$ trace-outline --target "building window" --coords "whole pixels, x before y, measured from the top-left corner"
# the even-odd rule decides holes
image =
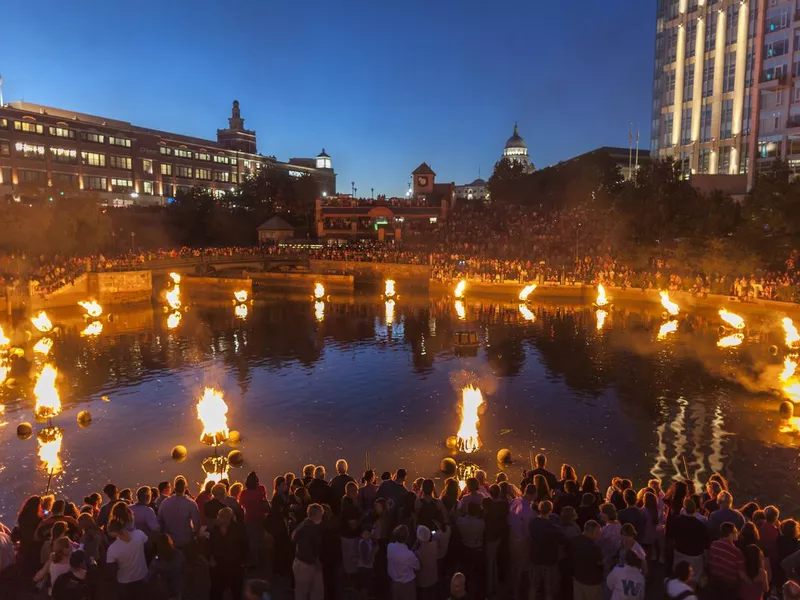
[[[105,135],[101,134],[89,132],[81,132],[81,139],[86,142],[103,144],[105,140]]]
[[[788,26],[790,22],[788,9],[785,11],[767,18],[766,23],[766,34],[784,29]]]
[[[695,19],[691,19],[686,27],[685,44],[686,42],[685,52],[685,56],[687,59],[695,56],[698,21]]]
[[[707,142],[711,140],[712,108],[711,104],[702,105],[701,113],[700,134],[701,138],[701,142]]]
[[[10,143],[6,141],[1,141],[0,139],[0,156],[10,156]]]
[[[85,188],[91,190],[97,190],[106,191],[107,187],[107,177],[89,176],[85,178]]]
[[[708,148],[701,148],[699,154],[698,173],[703,174],[709,173],[710,165],[710,160],[711,150]]]
[[[195,178],[205,180],[211,180],[212,173],[210,169],[202,168],[196,168],[195,171]]]
[[[160,166],[161,175],[172,176],[173,171],[172,164],[168,164],[162,163]]]
[[[744,99],[743,109],[742,124],[742,134],[749,134],[751,131],[752,109],[752,98],[751,94],[747,94]]]
[[[727,19],[726,44],[729,45],[736,43],[738,35],[738,19],[740,3],[734,2],[727,7]]]
[[[689,144],[691,141],[692,108],[686,108],[682,111],[681,134],[681,145]]]
[[[753,77],[755,69],[755,56],[754,52],[752,48],[747,50],[746,58],[745,81],[745,87],[747,88],[752,87],[753,83]]]
[[[131,147],[131,141],[130,139],[113,136],[109,136],[109,144],[118,146],[127,147]]]
[[[800,154],[800,136],[789,136],[787,141],[788,151],[788,155],[793,155]]]
[[[8,120],[5,118],[0,118],[0,129],[7,129],[8,125]]]
[[[199,153],[195,153],[195,158],[198,160],[205,161],[209,161],[212,159],[211,158],[210,154],[203,152],[197,152]]]
[[[30,133],[41,135],[44,133],[43,125],[35,123],[28,121],[14,121],[14,129],[21,132]]]
[[[193,174],[193,168],[183,165],[176,165],[176,176],[183,178],[191,178]]]
[[[114,168],[128,170],[132,169],[132,159],[129,157],[116,156],[112,155],[109,158],[109,167]]]
[[[716,38],[718,15],[717,11],[710,11],[707,16],[706,23],[705,52],[713,50],[716,44]]]
[[[191,151],[184,149],[175,149],[173,154],[177,157],[186,158],[192,158],[192,154]]]
[[[52,176],[53,185],[56,187],[69,188],[78,188],[78,176],[74,174],[54,172]]]
[[[789,50],[789,38],[781,38],[783,39],[774,40],[765,44],[765,59],[781,56],[787,54]]]
[[[171,148],[164,146],[160,146],[159,149],[160,153],[166,155],[172,155],[173,152]]]
[[[729,92],[733,91],[735,83],[736,61],[736,55],[735,50],[726,54],[724,59],[723,92]]]
[[[664,99],[663,106],[669,106],[675,103],[675,70],[670,70],[664,74],[665,81],[664,88]],[[248,161],[245,161],[245,168],[248,168]]]
[[[214,162],[222,164],[229,164],[229,158],[226,156],[219,155],[215,155],[213,159],[214,159]]]
[[[51,159],[55,162],[73,164],[77,163],[77,151],[73,149],[50,147]]]
[[[236,166],[238,162],[238,160],[239,159],[231,157],[233,158],[230,158],[230,163],[232,166]]]
[[[18,169],[18,179],[19,183],[28,183],[42,185],[47,185],[47,175],[45,171],[40,171],[25,169]]]
[[[780,158],[780,142],[774,141],[764,140],[766,141],[759,141],[758,147],[759,151],[759,157],[763,159],[770,158]]]
[[[664,123],[662,128],[663,136],[663,140],[662,147],[669,147],[673,145],[672,139],[673,121],[673,113],[670,112],[664,115]]]
[[[667,35],[667,53],[666,60],[667,64],[675,61],[677,54],[678,31],[678,27],[673,27],[668,30]]]
[[[147,174],[152,175],[153,171],[153,164],[152,160],[148,159],[142,159],[142,169],[144,174]]]
[[[694,76],[694,64],[685,66],[684,73],[684,80],[683,101],[691,101],[693,98]],[[318,163],[318,168],[327,168],[324,163],[322,167]]]
[[[732,137],[733,99],[723,100],[720,125],[720,139],[728,139]]]
[[[702,85],[703,93],[703,97],[709,97],[713,94],[714,76],[714,59],[710,58],[705,61],[703,71],[703,80]]]
[[[52,136],[65,138],[74,139],[74,131],[71,130],[65,127],[55,127],[51,126],[49,129],[49,134]]]
[[[231,183],[237,183],[238,181],[238,174],[235,172],[231,172]]]
[[[15,142],[15,148],[17,155],[25,158],[42,159],[44,158],[45,148],[43,145],[29,144],[21,142]]]
[[[226,183],[230,181],[230,173],[226,171],[214,171],[214,180],[220,182]]]
[[[724,146],[719,149],[719,157],[718,174],[727,174],[730,172],[730,168],[732,151],[732,146]]]
[[[154,189],[152,181],[142,181],[142,190],[144,194],[153,195],[153,189]]]
[[[111,185],[112,191],[117,192],[126,192],[132,190],[133,186],[132,181],[128,179],[111,178]]]
[[[81,163],[84,165],[99,167],[105,167],[106,162],[106,158],[105,154],[88,152],[83,151],[81,154]]]

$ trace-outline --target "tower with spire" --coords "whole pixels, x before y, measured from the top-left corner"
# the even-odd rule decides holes
[[[503,153],[503,157],[514,163],[522,165],[525,172],[530,172],[536,169],[531,162],[528,153],[528,148],[523,138],[519,135],[517,122],[515,122],[512,136],[507,141]]]
[[[228,119],[230,126],[226,129],[217,129],[217,136],[218,142],[228,149],[252,154],[256,154],[257,150],[256,139],[256,132],[253,130],[248,130],[244,128],[244,120],[241,116],[240,108],[238,100],[233,100],[231,115]]]

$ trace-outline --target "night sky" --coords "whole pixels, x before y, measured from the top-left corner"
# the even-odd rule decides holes
[[[540,168],[602,145],[627,146],[630,122],[641,124],[641,147],[648,148],[656,3],[651,0],[575,1],[509,0],[440,0],[392,2],[357,0],[294,2],[271,0],[166,0],[160,3],[127,3],[100,1],[33,0],[4,3],[0,63],[5,101],[24,100],[128,121],[140,125],[211,139],[227,123],[232,99],[239,99],[246,127],[257,129],[259,152],[281,158],[314,156],[324,147],[332,157],[340,192],[349,193],[353,179],[361,197],[374,194],[403,195],[412,170],[424,159],[435,169],[438,181],[470,182],[480,174],[487,179],[517,121],[534,163]]]

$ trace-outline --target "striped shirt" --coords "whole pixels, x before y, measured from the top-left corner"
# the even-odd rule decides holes
[[[714,541],[710,546],[709,563],[711,573],[714,577],[729,583],[737,583],[739,579],[739,574],[745,567],[743,552],[730,541],[723,539]]]

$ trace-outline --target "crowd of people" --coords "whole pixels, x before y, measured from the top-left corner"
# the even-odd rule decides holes
[[[492,482],[484,471],[472,469],[462,481],[450,476],[439,486],[433,479],[410,479],[404,468],[378,477],[369,469],[356,481],[344,459],[336,462],[336,475],[329,479],[323,465],[305,465],[300,473],[275,476],[268,490],[251,471],[244,482],[208,481],[193,497],[183,476],[134,491],[111,484],[86,496],[80,506],[64,498],[32,496],[23,502],[13,529],[0,525],[0,597],[13,598],[49,597],[58,600],[224,598],[255,600],[290,597],[300,600],[368,599],[419,600],[459,599],[634,600],[665,598],[676,600],[759,600],[769,594],[788,600],[800,600],[800,527],[794,519],[782,519],[778,507],[748,502],[737,508],[724,476],[714,473],[702,490],[689,481],[675,480],[665,492],[656,478],[637,490],[631,480],[615,477],[605,491],[590,473],[579,479],[573,466],[562,465],[558,476],[547,468],[546,456],[538,455],[517,486],[501,471]]]

